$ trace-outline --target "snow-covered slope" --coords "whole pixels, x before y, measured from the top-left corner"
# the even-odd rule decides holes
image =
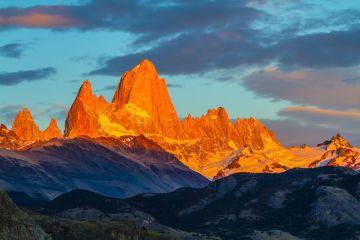
[[[284,147],[277,145],[266,144],[267,148],[258,150],[248,147],[242,148],[235,151],[230,154],[222,160],[204,167],[206,168],[213,169],[220,168],[214,178],[217,179],[239,172],[282,172],[288,169],[295,168],[310,168],[328,166],[339,166],[351,168],[357,171],[360,171],[360,154],[359,149],[354,147],[338,133],[329,140],[323,142],[315,147],[304,145],[297,147],[284,148]]]

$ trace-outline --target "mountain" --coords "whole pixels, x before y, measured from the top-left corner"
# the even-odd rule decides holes
[[[62,139],[53,139],[49,141],[35,143],[20,151],[0,149],[0,174],[1,178],[0,185],[2,190],[24,192],[31,196],[40,196],[51,199],[65,192],[75,189],[86,189],[109,196],[120,197],[125,197],[144,192],[167,192],[184,186],[201,187],[209,182],[205,178],[186,167],[173,156],[165,151],[154,142],[142,136],[126,136],[116,139],[103,137],[95,139],[86,138]]]
[[[289,239],[358,239],[360,227],[360,175],[351,169],[330,167],[311,169],[294,169],[278,174],[263,173],[259,174],[249,173],[239,173],[214,182],[202,189],[184,188],[168,194],[139,195],[127,200],[129,204],[151,215],[162,224],[188,231],[218,235],[224,239],[260,239],[253,236],[260,235],[259,231],[266,235],[272,235],[276,229],[279,234],[293,236]]]
[[[326,166],[339,166],[351,168],[357,171],[360,171],[360,150],[354,147],[344,138],[339,134],[336,135],[314,147],[303,145],[299,147],[289,147],[291,148],[276,147],[269,150],[257,150],[249,146],[237,150],[228,155],[222,162],[217,173],[214,178],[217,179],[239,172],[259,172],[268,173],[282,172],[292,168],[310,168]]]
[[[168,137],[177,138],[182,134],[180,122],[171,101],[167,91],[165,80],[159,78],[154,66],[149,60],[144,60],[129,72],[126,72],[123,76],[113,98],[112,103],[108,103],[102,96],[96,97],[92,92],[92,88],[89,81],[85,81],[81,87],[75,100],[70,110],[66,121],[65,132],[65,137],[75,137],[81,135],[86,135],[91,137],[108,136],[138,135],[145,133],[160,134]]]
[[[320,147],[327,151],[331,150],[335,150],[339,148],[352,148],[352,145],[344,138],[338,133],[329,140],[324,141],[324,142],[317,145],[317,147]]]
[[[356,170],[360,170],[359,150],[351,145],[339,134],[315,147],[304,146],[287,148],[277,141],[274,133],[255,118],[239,119],[232,121],[223,107],[208,110],[206,114],[199,117],[194,117],[189,114],[185,119],[181,120],[177,114],[168,92],[165,80],[160,78],[155,67],[150,61],[145,59],[132,69],[123,74],[111,102],[107,102],[103,96],[96,96],[93,92],[90,81],[84,81],[67,115],[64,134],[65,142],[74,138],[86,136],[97,141],[101,138],[112,138],[114,142],[118,137],[130,136],[134,137],[142,135],[154,142],[167,152],[173,155],[192,170],[197,172],[210,179],[218,179],[239,172],[282,172],[292,168],[301,167],[316,167],[328,165],[341,166],[352,168]],[[58,127],[55,119],[51,119],[48,129],[41,131],[34,121],[28,109],[24,109],[16,116],[11,132],[3,127],[0,133],[0,147],[20,150],[40,145],[53,138],[62,138],[62,134]]]
[[[360,171],[360,150],[354,147],[344,138],[338,133],[329,140],[317,145],[317,147],[324,149],[326,151],[322,155],[318,160],[313,162],[309,165],[310,167],[329,166],[341,166],[351,168],[355,170]]]
[[[4,124],[0,124],[0,148],[10,149],[17,148],[23,145],[24,143],[25,142],[20,139],[19,138],[15,132],[7,128]]]
[[[7,195],[6,193],[0,191],[0,240],[51,240],[51,237],[47,234],[44,231],[39,225],[32,220],[30,216],[15,205]]]
[[[246,119],[237,119],[235,123],[230,120],[224,108],[211,109],[203,116],[195,118],[190,115],[184,120],[180,121],[169,95],[165,80],[159,77],[155,67],[149,60],[144,60],[130,71],[124,73],[117,88],[111,103],[107,102],[102,96],[98,97],[93,94],[91,85],[89,81],[84,81],[71,107],[67,117],[64,136],[71,138],[83,135],[91,137],[118,137],[126,135],[143,135],[156,142],[167,151],[173,154],[181,161],[192,169],[208,177],[212,177],[216,174],[218,169],[208,168],[209,164],[220,161],[233,151],[245,146],[250,146],[258,150],[266,149],[270,147],[283,147],[277,141],[273,133],[254,118]]]
[[[78,220],[88,219],[94,221],[102,221],[130,219],[136,223],[141,225],[146,229],[159,229],[163,232],[172,229],[180,229],[186,232],[191,232],[209,237],[200,239],[311,239],[315,240],[326,239],[358,239],[360,230],[360,174],[350,169],[339,167],[325,167],[312,169],[292,169],[280,174],[260,173],[239,173],[216,181],[201,189],[183,188],[170,193],[152,194],[142,194],[126,199],[118,199],[106,197],[86,191],[79,190],[66,193],[53,200],[33,209],[49,216],[56,216],[67,219]]]
[[[53,117],[51,120],[48,127],[43,131],[41,131],[35,122],[30,112],[27,108],[25,108],[19,112],[15,118],[12,126],[12,130],[17,136],[20,140],[31,142],[44,140],[48,140],[52,138],[61,138],[62,134],[59,128],[55,119]]]
[[[178,117],[169,95],[165,80],[160,78],[152,62],[146,59],[129,72],[125,72],[114,95],[112,102],[115,112],[119,117],[120,121],[126,129],[131,129],[139,133],[149,133],[160,134],[164,136],[176,139],[181,138],[183,134],[182,128]]]
[[[62,138],[62,133],[57,124],[57,123],[56,119],[52,118],[51,119],[49,125],[43,132],[42,135],[42,139],[45,140],[49,140],[53,138]]]
[[[128,217],[130,215],[120,216],[115,216],[112,219],[98,210],[88,208],[83,211],[75,208],[73,212],[69,211],[61,216],[49,214],[45,215],[26,208],[16,206],[9,198],[6,193],[0,191],[0,240],[99,240],[97,239],[110,240],[134,239],[141,240],[171,240],[175,239],[182,240],[207,240],[205,238],[181,231],[170,228],[159,224],[154,220],[150,224],[151,217],[144,213],[137,213],[138,221],[136,222]],[[78,190],[63,195],[53,201],[45,203],[43,211],[54,212],[74,206],[80,206],[83,204],[90,206],[94,204],[105,212],[107,208],[101,208],[102,205],[109,206],[116,208],[118,204],[115,202],[123,202],[122,200],[105,197],[91,192]],[[123,212],[126,209],[122,208]],[[128,206],[125,202],[124,205]]]
[[[34,141],[41,140],[42,136],[41,137],[41,132],[39,128],[34,121],[32,116],[30,112],[27,108],[24,108],[23,110],[18,113],[14,120],[12,127],[12,129],[20,139],[30,141]]]

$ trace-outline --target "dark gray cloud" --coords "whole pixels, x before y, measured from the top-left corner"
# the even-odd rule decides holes
[[[196,1],[185,0],[153,1],[128,0],[124,1],[110,0],[91,0],[78,5],[39,6],[23,8],[0,8],[0,29],[19,27],[56,29],[57,30],[78,29],[82,30],[105,29],[129,32],[135,36],[134,44],[145,44],[153,47],[147,50],[129,54],[120,56],[109,56],[98,68],[93,70],[90,74],[109,75],[120,75],[123,71],[128,70],[144,58],[149,58],[158,66],[161,73],[172,74],[184,74],[201,73],[205,71],[217,69],[227,69],[241,66],[262,65],[272,62],[278,62],[280,68],[284,70],[304,68],[319,68],[352,66],[360,64],[360,41],[359,22],[360,12],[356,9],[341,10],[329,13],[319,4],[311,5],[322,12],[315,17],[310,14],[296,15],[297,8],[306,9],[302,1],[292,1],[284,5],[282,1],[258,3],[260,1],[238,1],[234,0]],[[268,12],[267,5],[282,9],[279,12]],[[156,44],[148,45],[153,40],[160,40]],[[260,21],[263,27],[253,27]],[[295,16],[290,16],[287,11],[293,11]],[[285,16],[291,19],[280,19]]]
[[[12,7],[6,8],[0,8],[0,27],[5,28],[22,27],[60,29],[67,29],[74,28],[82,30],[100,29],[119,30],[140,34],[143,40],[155,39],[167,35],[171,35],[175,33],[192,31],[207,28],[215,28],[228,23],[234,19],[241,25],[245,24],[259,12],[256,9],[247,7],[245,1],[241,2],[233,0],[223,1],[192,1],[188,0],[176,1],[165,1],[153,0],[155,1],[125,0],[121,1],[115,0],[93,0],[80,5],[39,6],[23,8]]]
[[[0,56],[11,58],[17,58],[21,57],[22,54],[24,50],[24,46],[22,44],[16,43],[9,43],[11,44],[7,44],[0,47]]]
[[[360,31],[355,30],[355,31],[350,30],[348,31],[335,31],[327,33],[315,33],[297,37],[281,42],[272,48],[274,58],[278,60],[281,67],[286,69],[289,68],[317,68],[340,67],[347,67],[360,64]]]
[[[9,85],[14,85],[18,84],[22,82],[27,82],[36,81],[47,78],[55,74],[56,73],[56,69],[52,67],[48,67],[46,68],[38,69],[34,70],[30,70],[13,72],[0,72],[0,85],[11,86]]]
[[[165,42],[149,50],[116,57],[108,58],[99,69],[93,70],[90,74],[111,75],[117,76],[121,72],[129,69],[136,64],[143,58],[151,59],[158,66],[161,73],[168,74],[183,74],[202,73],[206,71],[220,69],[228,69],[241,66],[265,65],[271,62],[278,62],[280,68],[286,70],[304,68],[318,68],[341,67],[355,66],[360,64],[360,31],[335,32],[316,34],[311,34],[284,40],[274,45],[264,47],[261,43],[261,33],[255,31],[247,30],[237,31],[224,29],[223,32],[209,33],[197,33],[185,34]]]
[[[167,74],[184,74],[201,73],[210,70],[215,70],[221,68],[232,68],[241,65],[248,65],[264,64],[270,60],[270,55],[267,49],[260,46],[258,42],[254,41],[253,37],[246,37],[250,34],[240,30],[238,33],[225,33],[221,32],[211,33],[195,33],[182,35],[149,50],[145,51],[107,59],[100,68],[89,73],[91,74],[112,75],[117,76],[122,72],[131,68],[137,64],[144,58],[150,59],[157,66],[160,73]],[[253,32],[254,36],[257,33]]]

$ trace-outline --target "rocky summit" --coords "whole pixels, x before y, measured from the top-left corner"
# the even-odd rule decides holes
[[[98,97],[93,94],[91,85],[89,81],[85,81],[81,87],[67,117],[65,129],[65,137],[76,137],[82,135],[93,137],[106,136],[118,137],[125,135],[137,135],[142,134],[155,141],[166,150],[176,156],[185,164],[191,168],[209,177],[213,175],[215,171],[206,171],[206,165],[220,160],[233,151],[245,146],[250,146],[258,150],[276,146],[281,147],[272,132],[254,118],[246,119],[237,119],[234,124],[229,118],[225,109],[221,107],[216,109],[209,110],[205,115],[195,118],[190,115],[181,122],[173,105],[167,89],[165,80],[159,77],[155,67],[150,61],[145,59],[130,71],[124,73],[117,88],[111,103],[107,102],[102,96]]]
[[[35,122],[30,112],[27,108],[25,108],[18,113],[14,120],[12,127],[12,131],[16,134],[18,138],[24,141],[35,141],[48,140],[54,138],[61,138],[62,136],[61,130],[59,128],[55,119],[53,118],[51,119],[48,127],[43,131],[41,131]]]

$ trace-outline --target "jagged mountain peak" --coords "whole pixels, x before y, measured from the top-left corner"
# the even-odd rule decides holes
[[[348,148],[352,148],[352,146],[344,137],[339,134],[341,133],[338,133],[332,137],[331,138],[330,140],[327,140],[322,143],[321,143],[316,146],[324,148],[326,150],[335,150],[341,147]]]
[[[219,107],[214,109],[209,109],[206,115],[204,116],[207,118],[209,118],[213,120],[217,120],[215,119],[226,121],[226,122],[229,121],[229,117],[227,112],[225,108],[223,107]]]
[[[55,118],[51,118],[50,122],[48,126],[44,131],[43,134],[43,139],[46,140],[54,138],[61,138],[62,136],[61,130],[59,128],[57,122]]]
[[[91,99],[93,97],[92,86],[89,80],[85,80],[82,84],[78,92],[77,97],[77,98],[84,99]]]
[[[136,66],[139,66],[139,68],[150,68],[156,71],[155,66],[151,61],[147,59],[142,59],[144,60],[141,60],[139,64]]]
[[[47,140],[53,138],[59,138],[63,136],[58,126],[56,121],[53,117],[50,121],[49,125],[45,131],[41,131],[38,126],[35,122],[29,109],[25,108],[20,111],[15,118],[12,126],[12,130],[20,140],[25,141],[36,141]]]
[[[13,123],[12,128],[12,129],[20,139],[31,141],[41,140],[41,132],[39,128],[34,121],[34,120],[28,108],[23,108],[16,116]]]
[[[16,115],[15,119],[18,118],[26,118],[32,120],[33,120],[32,114],[31,113],[29,109],[25,107],[26,108],[24,108],[18,112],[17,117]]]
[[[158,76],[155,66],[150,61],[145,59],[130,71],[125,73],[122,77],[113,98],[112,103],[113,107],[122,118],[131,118],[135,121],[142,122],[149,131],[155,133],[159,133],[176,138],[181,134],[182,136],[180,122],[173,104],[169,95],[165,80]],[[136,128],[139,126],[132,126]]]
[[[51,118],[50,120],[49,127],[58,127],[57,122],[55,118]]]
[[[8,129],[6,125],[2,123],[0,125],[0,131],[7,131]]]

